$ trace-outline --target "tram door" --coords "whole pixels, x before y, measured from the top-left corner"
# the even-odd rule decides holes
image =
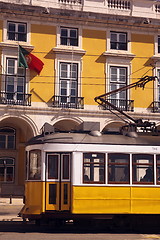
[[[61,211],[70,210],[70,178],[71,154],[69,153],[49,153],[47,154],[46,165],[46,210],[52,210]]]

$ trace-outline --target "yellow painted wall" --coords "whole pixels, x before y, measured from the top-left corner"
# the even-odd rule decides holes
[[[32,102],[48,102],[54,94],[54,59],[55,57],[52,48],[56,46],[56,28],[53,26],[42,25],[32,24],[31,27],[31,40],[32,40],[31,44],[35,47],[32,53],[43,61],[44,65],[43,69],[40,74],[39,76],[33,71],[31,71],[30,89],[32,96]]]
[[[151,58],[154,54],[154,36],[151,35],[133,34],[131,36],[131,52],[137,56],[132,60],[131,78],[131,82],[135,82],[136,81],[140,78],[146,75],[152,76],[152,66],[150,65],[152,62]],[[148,108],[153,101],[153,94],[154,84],[155,83],[151,82],[146,85],[144,91],[140,88],[134,89],[131,90],[131,97],[130,99],[134,100],[134,105],[135,107],[144,108]]]
[[[99,95],[104,93],[105,91],[105,62],[106,62],[105,58],[102,54],[106,49],[106,33],[107,32],[103,31],[84,29],[82,33],[82,47],[86,52],[87,53],[83,56],[82,77],[82,97],[84,97],[84,103],[90,105],[97,104],[94,102],[94,98]]]
[[[84,187],[80,187],[76,186],[78,187],[73,187],[72,206],[72,213],[89,214],[99,213],[100,214],[110,214],[114,213],[131,214],[160,214],[160,193],[159,188],[141,187]]]

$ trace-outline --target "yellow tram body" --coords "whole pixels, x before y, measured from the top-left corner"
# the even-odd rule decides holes
[[[27,178],[25,188],[25,205],[21,211],[21,215],[24,219],[27,218],[31,220],[38,219],[55,219],[59,218],[63,219],[92,218],[107,218],[114,215],[153,214],[160,215],[160,185],[158,173],[160,169],[160,137],[151,134],[146,136],[140,135],[136,138],[120,135],[111,135],[105,134],[101,136],[92,136],[87,133],[54,133],[46,136],[40,136],[31,140],[26,148],[28,155],[28,161],[27,170],[29,175],[31,160],[33,158],[34,166],[32,170],[35,169],[35,164],[38,158],[35,151],[39,151],[39,159],[41,168],[40,173],[40,177],[36,179]],[[154,174],[152,179],[148,182],[140,177],[147,168],[152,168]],[[130,174],[126,179],[122,181],[119,175],[127,168]],[[90,178],[92,173],[95,177],[94,180],[85,180],[84,171],[88,171]],[[94,167],[89,162],[89,156],[94,157]],[[110,171],[116,173],[113,180],[110,176]],[[104,156],[104,162],[98,159]],[[56,167],[60,169],[59,173],[55,171]]]

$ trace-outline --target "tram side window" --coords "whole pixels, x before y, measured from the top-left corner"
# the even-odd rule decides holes
[[[129,183],[129,162],[130,157],[129,154],[114,153],[110,153],[109,155],[108,153],[108,182],[111,183],[121,183],[119,184],[125,183],[123,184]]]
[[[145,154],[133,154],[133,183],[146,184],[153,184],[153,162],[154,158],[153,155]]]
[[[34,151],[30,151],[29,158],[28,174],[28,180],[40,180],[41,178],[41,151],[39,150],[32,150]]]
[[[101,153],[84,153],[83,158],[83,183],[105,183],[105,154]]]
[[[157,168],[156,167],[157,171],[157,184],[160,184],[160,155],[157,155],[156,158],[156,166]]]

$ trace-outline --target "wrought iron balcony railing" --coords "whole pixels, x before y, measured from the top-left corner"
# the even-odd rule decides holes
[[[83,109],[84,107],[84,98],[82,97],[65,96],[53,96],[52,99],[53,107],[62,108],[68,108]]]
[[[109,102],[120,109],[122,111],[134,111],[134,100],[130,100],[116,99],[107,99],[108,103]],[[105,109],[110,110],[112,110],[112,107],[107,105],[106,103]]]
[[[152,111],[152,112],[157,113],[155,112],[159,113],[160,111],[160,101],[154,101],[154,103],[153,101],[151,105]]]
[[[11,105],[16,105],[31,106],[31,94],[26,94],[14,92],[0,92],[0,104]]]

